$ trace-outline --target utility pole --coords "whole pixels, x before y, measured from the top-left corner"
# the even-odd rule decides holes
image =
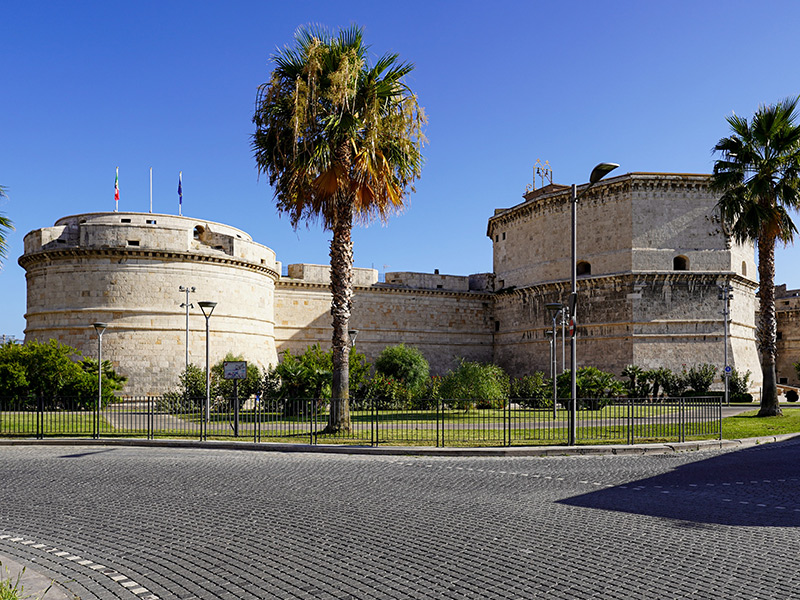
[[[194,308],[193,304],[189,303],[189,293],[196,292],[195,287],[180,286],[178,291],[185,293],[186,297],[186,301],[179,306],[185,307],[186,318],[185,331],[185,369],[184,373],[188,372],[189,358],[189,309]]]
[[[724,394],[726,406],[729,406],[729,378],[732,370],[728,363],[729,358],[728,353],[729,328],[730,316],[730,301],[733,297],[733,292],[729,282],[726,281],[725,286],[719,286],[719,299],[723,300],[723,311],[722,311],[724,323],[724,367],[723,371],[724,389]]]

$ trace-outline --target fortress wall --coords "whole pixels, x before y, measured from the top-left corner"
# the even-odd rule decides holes
[[[569,278],[571,270],[571,216],[570,193],[568,189],[549,193],[544,187],[540,196],[529,194],[526,202],[496,215],[490,219],[488,234],[493,243],[494,265],[498,288],[521,287]],[[631,205],[625,182],[593,187],[577,204],[578,224],[577,229],[578,261],[590,261],[592,275],[631,271]]]
[[[456,293],[441,291],[402,289],[384,285],[356,287],[350,328],[359,331],[355,345],[372,363],[386,346],[402,343],[418,347],[430,363],[432,373],[441,374],[452,368],[459,357],[486,362],[492,362],[491,295],[484,293]],[[283,278],[276,286],[275,305],[275,339],[278,352],[290,349],[293,354],[301,353],[311,344],[318,343],[325,349],[330,348],[332,332],[330,311],[331,295],[327,286]]]
[[[777,362],[776,366],[778,382],[800,387],[800,380],[794,367],[794,363],[800,362],[800,290],[786,290],[786,285],[776,286],[777,330],[778,334],[777,345]]]
[[[265,367],[278,361],[274,345],[274,284],[277,277],[273,252],[244,236],[228,244],[229,251],[243,243],[241,254],[256,260],[236,259],[227,252],[208,246],[192,251],[193,244],[203,244],[193,239],[194,220],[183,219],[183,227],[174,226],[179,217],[168,217],[164,229],[114,223],[130,213],[103,214],[98,222],[93,222],[92,215],[78,215],[82,222],[34,231],[25,238],[27,252],[19,261],[26,270],[28,297],[26,338],[44,341],[53,338],[77,348],[88,356],[97,356],[97,337],[91,323],[104,322],[110,324],[103,337],[103,353],[129,381],[124,392],[131,395],[160,394],[174,387],[185,365],[186,331],[185,309],[180,306],[186,299],[179,286],[195,287],[197,292],[190,294],[189,361],[203,368],[205,364],[205,320],[196,302],[203,300],[218,302],[210,321],[210,351],[212,363],[222,359],[229,350]],[[58,243],[66,231],[80,231],[68,238],[75,243]],[[139,247],[126,243],[138,239]]]
[[[684,365],[707,363],[723,368],[724,338],[721,301],[718,297],[718,274],[701,275],[684,273],[580,278],[578,282],[578,367],[594,366],[617,375],[630,363],[647,369],[663,366],[679,372]],[[568,303],[569,282],[559,282],[497,294],[494,316],[497,322],[495,360],[513,376],[522,376],[538,370],[550,374],[550,347],[546,331],[552,328],[552,313],[544,306],[551,302]],[[760,369],[752,340],[753,328],[752,310],[754,289],[750,282],[740,278],[736,282],[731,310],[733,322],[729,340],[730,364],[743,372],[750,369],[754,385],[760,385]],[[558,326],[558,364],[561,372],[561,334]],[[567,362],[569,358],[569,340],[567,335]]]

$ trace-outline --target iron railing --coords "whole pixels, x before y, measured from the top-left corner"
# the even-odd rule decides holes
[[[46,437],[121,437],[236,440],[259,442],[293,442],[311,444],[341,443],[367,445],[467,446],[560,445],[568,442],[569,411],[562,407],[533,408],[524,401],[512,401],[499,408],[484,408],[478,402],[444,400],[423,402],[363,401],[352,403],[350,429],[329,433],[327,402],[318,400],[269,400],[247,399],[236,406],[232,400],[215,399],[206,415],[204,398],[151,397],[122,398],[98,409],[96,402],[80,402],[69,399],[16,401],[0,399],[0,437],[22,437],[42,439]],[[577,443],[630,444],[653,441],[683,441],[690,439],[721,437],[722,400],[719,396],[651,399],[581,399],[577,413],[576,438]]]

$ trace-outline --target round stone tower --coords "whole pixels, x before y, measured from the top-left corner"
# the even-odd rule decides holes
[[[281,270],[272,250],[254,242],[248,234],[233,227],[192,218],[158,214],[113,212],[84,214],[61,218],[51,227],[34,230],[24,237],[24,253],[18,262],[26,271],[27,289],[26,339],[45,341],[52,338],[81,350],[85,356],[96,357],[97,337],[92,325],[95,321],[109,323],[103,338],[103,357],[113,362],[116,371],[128,377],[126,395],[159,394],[174,388],[185,366],[187,342],[185,295],[179,288],[195,288],[189,295],[188,361],[205,368],[205,319],[198,305],[199,300],[217,302],[210,320],[210,356],[212,365],[231,352],[263,368],[277,362],[274,338],[274,289]]]

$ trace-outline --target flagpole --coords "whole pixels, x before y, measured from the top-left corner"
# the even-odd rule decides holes
[[[153,202],[152,181],[152,167],[150,167],[150,213],[154,212],[153,211]]]

